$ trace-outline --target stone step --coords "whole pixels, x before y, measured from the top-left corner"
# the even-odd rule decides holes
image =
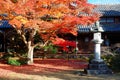
[[[88,69],[94,69],[103,70],[108,69],[107,65],[105,64],[89,64]]]
[[[88,64],[88,68],[86,69],[85,70],[86,73],[91,75],[92,74],[112,74],[112,70],[109,69],[104,61],[99,62],[97,61],[93,61],[93,60]]]
[[[108,70],[90,70],[92,69],[89,70],[88,68],[87,73],[88,74],[96,74],[94,75],[101,74],[112,74],[112,71],[107,69]]]

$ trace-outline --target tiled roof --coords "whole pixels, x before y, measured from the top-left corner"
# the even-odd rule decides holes
[[[94,11],[99,13],[103,15],[104,16],[120,16],[120,4],[107,4],[103,5],[97,5],[97,6],[94,10]],[[120,31],[120,24],[112,23],[114,24],[110,23],[111,24],[107,23],[109,24],[105,23],[107,24],[100,24],[100,25],[104,31],[105,32],[110,32],[115,31],[113,32]],[[80,33],[91,32],[91,28],[96,26],[94,25],[94,23],[93,25],[87,25],[89,26],[85,25],[87,26],[79,25],[78,28],[78,32]]]
[[[115,32],[120,31],[120,23],[118,24],[114,23],[108,24],[110,23],[106,24],[101,24],[101,26],[105,32],[110,32],[114,31]]]
[[[114,24],[110,23],[112,24],[100,24],[100,25],[102,28],[104,32],[114,32],[112,31],[116,32],[120,31],[120,23],[118,24],[112,23]],[[87,26],[79,25],[78,28],[78,32],[81,33],[87,33],[92,32],[91,29],[93,27],[95,27],[95,24],[91,25],[87,25],[89,26],[85,25]]]
[[[12,28],[12,27],[8,22],[7,20],[1,20],[0,23],[0,29]]]
[[[78,25],[78,33],[86,33],[90,32],[91,27],[94,27],[96,25]]]
[[[96,12],[100,13],[104,16],[120,16],[120,4],[113,4],[109,5],[111,4],[108,4],[104,5],[97,5],[97,7],[93,10]]]

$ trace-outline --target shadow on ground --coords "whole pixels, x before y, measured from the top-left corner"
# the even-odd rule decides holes
[[[85,62],[84,62],[77,60],[73,60],[67,61],[69,60],[62,60],[59,59],[55,60],[35,60],[35,63],[32,65],[28,65],[16,66],[12,66],[5,64],[0,64],[0,80],[113,80],[119,80],[120,79],[120,75],[119,77],[115,75],[107,75],[106,77],[106,75],[102,75],[100,76],[96,75],[92,76],[83,74],[83,69],[87,67],[87,63]],[[115,79],[114,78],[114,76],[115,76]]]

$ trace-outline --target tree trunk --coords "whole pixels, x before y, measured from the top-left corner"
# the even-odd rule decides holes
[[[29,41],[28,44],[28,60],[27,64],[32,64],[33,62],[33,57],[34,47],[31,45],[31,41]]]

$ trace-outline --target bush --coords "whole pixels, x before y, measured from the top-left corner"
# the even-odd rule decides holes
[[[47,51],[54,54],[58,52],[58,50],[57,46],[55,46],[51,44],[50,44],[46,46],[44,46],[44,51]]]
[[[9,59],[8,57],[8,64],[18,66],[20,66],[22,64],[19,62],[19,58],[14,58],[10,57]]]
[[[21,66],[19,65],[27,64],[27,60],[28,62],[27,58],[23,58],[15,57],[9,57],[8,60],[8,64],[16,66]]]
[[[120,55],[115,55],[117,56],[114,56],[110,62],[110,66],[114,71],[119,72],[120,72]]]
[[[113,55],[115,56],[109,55],[105,55],[107,56],[102,56],[102,57],[110,68],[114,71],[116,72],[120,72],[120,67],[119,69],[120,65],[120,55]]]

